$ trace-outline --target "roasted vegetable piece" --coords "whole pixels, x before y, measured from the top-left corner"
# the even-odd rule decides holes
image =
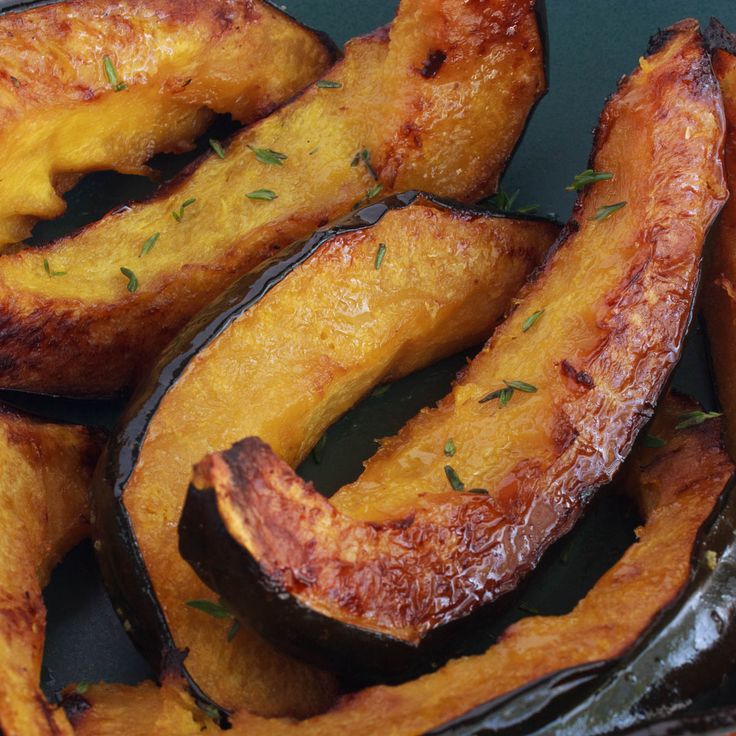
[[[101,222],[47,247],[0,259],[0,386],[64,394],[104,394],[117,391],[148,370],[155,356],[191,317],[237,278],[269,255],[380,193],[425,187],[438,194],[471,202],[492,191],[533,105],[544,89],[543,57],[532,0],[488,0],[458,4],[455,0],[403,0],[393,26],[348,45],[345,59],[325,75],[340,87],[313,86],[293,103],[236,136],[226,148],[224,161],[213,153],[200,166],[162,191],[156,198],[104,218]],[[67,273],[66,277],[50,278],[43,261],[54,271]],[[426,61],[444,56],[444,62],[426,66]],[[135,280],[121,274],[121,267],[133,272]],[[158,233],[154,248],[143,247]]]
[[[559,226],[543,220],[515,219],[449,206],[426,196],[409,193],[363,209],[352,218],[293,247],[236,286],[188,328],[127,412],[120,436],[109,449],[95,483],[102,569],[138,640],[159,668],[163,649],[190,649],[185,663],[190,677],[216,702],[230,709],[247,707],[266,714],[310,714],[328,705],[335,693],[331,679],[276,654],[247,628],[227,642],[232,619],[216,620],[185,604],[189,600],[214,599],[178,554],[176,528],[192,466],[203,454],[253,431],[267,437],[291,462],[300,462],[336,418],[380,382],[395,379],[480,340],[505,311],[513,295],[558,235]]]
[[[0,165],[0,246],[25,239],[36,219],[60,216],[66,206],[60,196],[82,173],[110,168],[126,173],[148,173],[143,163],[158,151],[185,151],[212,120],[213,112],[229,113],[245,123],[268,112],[315,79],[334,59],[334,47],[261,0],[205,0],[195,3],[176,0],[72,0],[0,16],[0,145],[4,153]]]
[[[52,569],[65,553],[88,533],[89,521],[88,488],[101,445],[101,438],[84,428],[43,423],[1,407],[0,412],[0,571],[0,729],[5,736],[35,736],[73,733],[63,713],[47,703],[39,687],[45,628],[45,610],[41,592]]]
[[[681,410],[679,402],[668,404],[657,421],[656,434],[669,439],[666,448],[637,457],[644,467],[629,477],[628,490],[639,498],[644,521],[636,542],[600,580],[570,614],[556,617],[528,617],[509,628],[495,645],[482,655],[454,660],[436,672],[396,687],[371,687],[338,701],[329,712],[301,722],[285,719],[265,719],[246,713],[234,715],[232,735],[277,736],[292,734],[338,736],[347,732],[366,735],[411,736],[420,733],[475,733],[485,728],[497,734],[530,733],[541,717],[552,718],[577,698],[589,696],[591,683],[614,667],[619,657],[640,642],[651,627],[662,628],[662,611],[674,605],[667,627],[686,598],[694,558],[700,575],[710,573],[706,553],[711,525],[712,514],[726,488],[730,487],[734,469],[720,445],[718,420],[676,432],[672,430]],[[118,734],[122,724],[146,724],[155,720],[162,736],[176,733],[182,711],[190,712],[174,682],[159,690],[149,684],[135,689],[117,686],[92,687],[85,695],[74,724],[81,736]],[[146,731],[125,729],[133,736]]]
[[[725,426],[728,449],[732,457],[736,457],[736,200],[732,195],[715,227],[712,247],[704,287],[703,308],[706,319],[710,348],[718,394],[726,416]],[[713,66],[722,90],[727,126],[725,153],[725,165],[727,181],[732,192],[736,191],[736,38],[727,31],[716,21],[712,21],[708,34],[708,39],[713,48]]]
[[[570,529],[595,490],[613,476],[649,414],[678,357],[691,314],[705,233],[726,197],[720,155],[723,136],[720,97],[695,21],[685,21],[666,31],[604,109],[590,168],[613,173],[613,179],[587,188],[579,200],[565,236],[537,278],[522,290],[515,310],[458,380],[451,394],[434,409],[423,412],[376,453],[359,479],[327,500],[299,478],[274,450],[254,437],[202,462],[193,479],[181,523],[181,550],[205,581],[269,639],[341,668],[403,669],[425,636],[514,588],[552,542]],[[451,437],[457,452],[449,459],[443,449]],[[542,317],[527,330],[529,317],[543,311]],[[608,207],[625,202],[615,213]]]

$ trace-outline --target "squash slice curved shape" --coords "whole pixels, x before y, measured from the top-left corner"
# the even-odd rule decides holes
[[[703,309],[707,324],[710,350],[719,398],[725,412],[725,424],[728,447],[732,457],[736,457],[736,199],[732,196],[727,203],[715,227],[704,287]],[[713,47],[713,66],[722,90],[727,126],[725,161],[726,178],[731,192],[736,191],[736,37],[729,33],[717,21],[713,21],[708,33],[709,41]]]
[[[185,671],[201,693],[229,710],[245,707],[267,714],[308,715],[326,707],[335,695],[333,679],[276,653],[248,628],[242,628],[231,642],[226,639],[232,620],[214,620],[186,603],[212,597],[179,555],[176,529],[192,465],[205,453],[252,431],[265,435],[295,464],[305,457],[331,422],[381,382],[395,379],[477,342],[501,317],[526,277],[540,262],[560,230],[556,224],[542,220],[512,218],[446,204],[424,195],[408,193],[375,205],[293,247],[239,283],[195,321],[167,353],[149,383],[141,389],[122,421],[122,429],[102,460],[94,486],[101,567],[117,606],[123,609],[138,644],[160,670],[164,665],[167,651],[189,649]]]
[[[0,145],[4,153],[0,165],[0,247],[25,239],[37,218],[52,219],[66,210],[61,196],[83,173],[110,168],[125,173],[148,173],[144,163],[155,153],[188,150],[195,138],[205,131],[215,113],[229,113],[245,123],[267,114],[315,79],[335,60],[334,46],[261,0],[204,0],[195,3],[178,0],[71,0],[0,16]]]
[[[205,582],[270,640],[339,668],[403,669],[426,637],[513,589],[551,544],[571,529],[595,490],[612,478],[649,415],[679,356],[693,308],[705,235],[726,197],[721,160],[723,132],[720,96],[696,22],[687,20],[662,33],[639,68],[624,81],[603,112],[590,168],[613,173],[613,179],[587,188],[577,203],[573,219],[544,268],[519,294],[516,308],[435,409],[423,411],[375,454],[358,480],[327,500],[301,479],[278,454],[255,436],[199,464],[180,521],[180,550]],[[449,459],[443,449],[452,437],[457,451]],[[525,332],[530,316],[542,312],[541,318]]]
[[[45,610],[41,591],[52,569],[68,551],[89,533],[89,484],[101,446],[101,438],[81,427],[48,424],[0,407],[0,590],[0,728],[5,736],[41,736],[73,733],[63,713],[46,701],[39,687],[45,628]]]
[[[290,104],[237,135],[226,146],[224,160],[213,154],[150,200],[112,214],[81,232],[42,248],[0,258],[0,386],[38,392],[77,395],[106,395],[130,386],[150,369],[153,360],[189,319],[239,277],[273,253],[380,193],[417,188],[471,202],[494,190],[503,167],[521,133],[530,110],[545,88],[543,52],[532,0],[488,0],[459,3],[454,0],[403,0],[392,26],[349,44],[344,59],[325,75],[338,87],[313,86]],[[50,279],[43,260],[67,276]],[[426,65],[440,50],[443,63]],[[134,286],[120,268],[134,272]],[[143,246],[158,234],[154,248]]]
[[[651,432],[668,441],[662,450],[640,449],[628,467],[637,469],[628,475],[626,490],[638,498],[644,520],[636,541],[567,616],[530,616],[511,626],[485,654],[453,660],[436,672],[397,686],[374,686],[340,699],[330,711],[304,721],[262,718],[243,711],[233,716],[232,736],[340,736],[347,732],[363,735],[412,736],[421,733],[465,733],[485,727],[497,734],[528,732],[523,723],[504,721],[504,706],[524,719],[540,715],[529,696],[537,691],[540,703],[553,705],[553,718],[577,691],[587,697],[594,677],[606,673],[661,620],[661,613],[681,599],[695,567],[711,575],[704,551],[712,546],[708,536],[714,511],[732,484],[734,468],[721,446],[719,420],[678,432],[674,429],[682,411],[693,407],[674,400],[663,403]],[[120,733],[123,727],[130,736],[143,736],[154,721],[162,736],[220,732],[185,695],[179,680],[172,678],[161,689],[150,683],[135,687],[109,685],[93,686],[82,696],[73,695],[68,702],[76,733],[82,736],[106,736]],[[736,522],[736,505],[731,498],[727,508]]]

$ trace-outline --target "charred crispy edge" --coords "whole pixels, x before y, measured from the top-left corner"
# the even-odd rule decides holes
[[[260,0],[263,4],[268,6],[283,17],[287,18],[296,25],[307,31],[319,40],[329,52],[333,62],[340,58],[341,53],[338,47],[328,34],[318,29],[313,28],[302,23],[289,13],[288,13],[273,0]],[[26,11],[51,5],[60,4],[76,5],[83,4],[85,0],[36,0],[13,2],[8,3],[6,7],[2,7],[2,0],[0,0],[0,17],[8,13],[21,13]],[[174,4],[180,0],[173,0]]]
[[[494,699],[455,720],[429,732],[426,736],[453,736],[488,729],[487,733],[506,734],[506,728],[515,730],[520,727],[540,726],[560,713],[560,697],[567,697],[568,701],[578,695],[575,705],[594,691],[606,676],[635,667],[638,657],[654,642],[670,642],[669,629],[677,623],[677,619],[683,610],[697,604],[714,584],[714,577],[700,559],[706,549],[715,551],[720,558],[730,550],[731,555],[736,554],[736,542],[731,534],[723,534],[721,523],[724,518],[736,525],[736,479],[732,476],[725,486],[713,511],[701,526],[692,546],[690,580],[667,606],[663,607],[634,645],[617,658],[563,670],[541,679],[500,698]],[[522,698],[523,708],[514,707],[511,720],[504,711],[505,704]],[[728,623],[731,642],[736,638],[736,610]],[[646,710],[638,710],[642,704],[631,702],[631,714],[639,713],[638,718],[646,717]],[[689,703],[689,693],[680,692],[682,708]],[[731,608],[736,609],[736,593],[730,591]],[[558,683],[569,681],[569,687],[559,690]],[[701,666],[707,666],[703,660],[709,657],[698,656]],[[663,666],[658,660],[657,667]]]
[[[580,228],[580,217],[584,204],[586,192],[581,190],[574,203],[571,217],[563,227],[557,238],[539,265],[528,279],[528,283],[538,280],[548,268],[553,257]],[[721,91],[710,62],[706,40],[699,33],[699,45],[703,53],[700,65],[692,77],[697,84],[700,96],[710,95],[720,99]],[[666,43],[680,33],[688,33],[699,24],[693,19],[686,19],[652,36],[647,49],[646,58],[655,55],[663,49]],[[595,159],[607,135],[607,129],[601,116],[593,131],[593,142],[587,165],[588,168],[594,168]],[[622,76],[615,91],[607,96],[604,101],[604,110],[613,102],[636,72],[636,70],[630,74]]]
[[[717,18],[711,17],[709,25],[704,32],[704,36],[708,49],[712,52],[716,50],[722,50],[732,55],[736,56],[736,35],[732,34]]]
[[[233,538],[218,508],[217,493],[212,487],[201,489],[189,486],[179,525],[179,552],[207,586],[226,599],[228,591],[237,590],[239,596],[250,601],[248,623],[264,638],[289,655],[303,658],[305,653],[303,641],[319,642],[310,653],[313,662],[324,669],[336,670],[355,677],[356,667],[360,667],[361,679],[401,679],[416,666],[418,648],[396,638],[361,627],[343,623],[336,628],[334,619],[320,613],[302,603],[263,572],[257,560]],[[223,453],[234,483],[238,483],[239,469],[244,461],[239,451],[245,442],[255,446],[255,452],[264,445],[255,438],[243,441]],[[210,559],[205,565],[208,550],[218,549],[218,559],[214,565]],[[281,632],[276,642],[273,638],[273,631]],[[298,627],[292,625],[295,620],[299,621]],[[352,651],[352,656],[340,655]],[[426,650],[424,645],[421,650],[423,656]]]
[[[254,306],[273,288],[333,238],[376,225],[389,211],[399,210],[423,202],[466,218],[486,217],[541,222],[543,218],[462,205],[416,191],[409,191],[370,205],[317,232],[307,240],[295,243],[239,280],[214,302],[198,314],[164,352],[147,383],[142,384],[131,400],[99,462],[92,486],[93,501],[97,509],[95,536],[103,542],[107,552],[97,556],[107,587],[116,609],[122,618],[137,611],[141,615],[128,617],[134,639],[159,672],[162,663],[176,647],[156,594],[149,580],[145,562],[124,503],[125,488],[135,466],[151,420],[167,392],[177,381],[196,354],[212,342],[246,311]],[[206,695],[183,666],[183,673],[195,698],[199,701],[218,708],[223,717],[229,714]]]

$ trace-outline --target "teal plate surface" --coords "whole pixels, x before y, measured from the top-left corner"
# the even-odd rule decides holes
[[[575,197],[563,188],[587,163],[593,129],[605,98],[615,89],[618,79],[635,67],[652,33],[685,17],[696,17],[705,25],[712,14],[736,30],[736,3],[732,0],[547,0],[550,91],[538,107],[503,180],[503,189],[510,193],[519,190],[518,205],[538,204],[540,213],[551,213],[566,221]],[[152,674],[129,641],[107,599],[89,545],[82,545],[57,569],[45,594],[49,612],[43,675],[44,688],[51,696],[69,682],[102,680],[134,683]],[[577,529],[550,551],[540,567],[472,642],[459,640],[457,654],[483,651],[510,622],[535,611],[553,614],[568,612],[632,541],[637,517],[621,500],[602,494]],[[391,434],[417,410],[443,396],[466,356],[455,357],[421,372],[366,400],[331,428],[321,463],[308,460],[300,470],[327,494],[354,478],[376,447],[374,439]],[[155,185],[144,179],[104,172],[87,178],[68,194],[69,212],[58,221],[37,226],[32,242],[40,243],[94,220],[121,203],[150,195]],[[339,44],[391,21],[398,3],[394,0],[291,0],[283,7],[302,22],[326,32]],[[110,426],[121,405],[57,400],[0,392],[2,399],[48,417]],[[697,397],[709,409],[715,406],[703,336],[696,322],[674,382],[677,387]],[[704,695],[699,705],[736,703],[736,684],[728,677],[720,688]],[[160,156],[152,163],[171,176],[197,153],[185,156]],[[225,119],[217,123],[219,138],[234,127]],[[0,1],[0,8],[16,4]]]

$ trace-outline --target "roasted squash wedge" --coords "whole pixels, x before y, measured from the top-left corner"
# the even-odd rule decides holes
[[[394,379],[479,341],[509,306],[511,298],[554,241],[559,226],[543,220],[509,218],[478,210],[455,208],[427,196],[410,193],[365,208],[347,220],[295,246],[242,281],[188,327],[127,411],[121,432],[107,452],[94,483],[102,570],[138,641],[160,670],[166,650],[187,648],[186,672],[200,692],[230,710],[247,707],[261,713],[307,715],[327,706],[335,692],[331,679],[277,654],[245,627],[230,643],[226,637],[232,621],[211,619],[186,603],[212,597],[179,555],[176,529],[192,464],[204,454],[249,432],[264,435],[294,464],[303,459],[327,427],[345,410],[383,381]]]
[[[205,0],[195,3],[176,0],[72,0],[0,16],[0,142],[3,152],[0,168],[0,246],[25,239],[37,218],[49,219],[60,215],[66,207],[60,196],[82,173],[110,168],[126,173],[146,173],[145,161],[158,151],[186,151],[212,120],[213,112],[228,113],[245,123],[267,113],[315,79],[335,60],[334,46],[261,0]]]
[[[732,457],[736,457],[736,199],[732,195],[714,229],[713,243],[704,285],[703,309],[706,320],[711,355],[719,398],[724,409],[727,444]],[[717,21],[713,21],[708,32],[708,39],[713,49],[713,66],[722,90],[727,126],[725,153],[725,170],[730,192],[736,191],[736,37],[730,34]]]
[[[68,550],[89,532],[89,505],[88,490],[93,469],[101,448],[101,438],[81,427],[47,424],[21,415],[3,407],[0,411],[0,592],[0,729],[5,736],[41,736],[73,733],[63,713],[47,703],[39,687],[45,628],[45,610],[41,592],[52,569]]]
[[[687,597],[693,567],[700,577],[717,575],[708,565],[706,550],[719,549],[710,538],[713,513],[727,492],[730,500],[725,511],[736,522],[736,498],[729,490],[735,469],[721,447],[718,420],[678,432],[673,429],[684,407],[678,400],[664,405],[651,431],[668,441],[666,447],[656,451],[644,450],[635,458],[636,470],[628,476],[627,489],[639,499],[644,521],[631,548],[598,582],[570,614],[554,617],[528,617],[510,627],[485,654],[453,660],[436,672],[396,687],[375,686],[340,699],[329,712],[300,722],[287,719],[265,719],[243,711],[233,717],[233,736],[338,735],[348,732],[360,735],[414,736],[421,733],[529,733],[591,691],[591,686],[610,674],[620,657],[637,645],[651,629],[664,628],[662,612],[671,607],[672,620]],[[82,696],[74,695],[68,702],[76,732],[82,736],[110,736],[124,731],[132,736],[144,735],[153,721],[162,736],[216,732],[215,727],[184,700],[180,683],[170,679],[161,690],[149,683],[138,687],[94,686]],[[698,658],[697,649],[667,665],[676,667]],[[736,550],[733,534],[727,542],[732,552]],[[724,560],[727,573],[732,562]]]
[[[444,196],[472,201],[492,191],[533,105],[544,89],[543,53],[532,0],[491,0],[458,4],[455,0],[403,0],[393,26],[347,45],[345,58],[327,74],[333,87],[313,86],[294,102],[231,139],[221,159],[213,154],[149,201],[115,213],[83,231],[43,248],[0,258],[0,387],[65,394],[106,394],[120,390],[150,369],[153,359],[182,326],[235,279],[278,250],[380,193],[422,187]],[[425,66],[440,50],[445,58],[441,65]]]
[[[665,31],[648,57],[605,106],[590,168],[613,173],[613,179],[588,188],[581,196],[565,235],[539,275],[521,291],[516,308],[435,409],[422,412],[368,462],[361,477],[328,500],[299,478],[278,453],[256,437],[241,442],[225,453],[211,455],[198,466],[179,527],[182,553],[209,586],[229,601],[234,610],[272,641],[343,668],[404,669],[425,637],[514,588],[550,544],[571,528],[596,489],[611,479],[653,407],[678,358],[693,307],[705,234],[726,197],[720,156],[723,138],[720,96],[696,22],[684,22]],[[445,447],[451,437],[457,450],[449,459]]]

